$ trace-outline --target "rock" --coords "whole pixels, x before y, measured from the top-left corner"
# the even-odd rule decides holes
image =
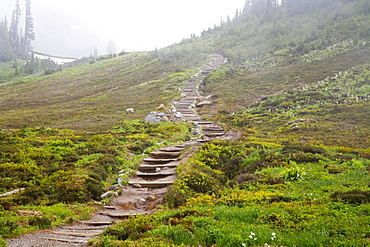
[[[120,184],[116,184],[118,185],[114,185],[110,186],[108,190],[110,191],[114,191],[118,188],[122,187],[122,185]]]
[[[195,130],[190,133],[195,136],[200,135],[200,130]]]
[[[146,200],[151,201],[152,201],[156,200],[156,196],[150,196],[146,198]]]
[[[308,138],[304,137],[303,138],[302,136],[301,141],[308,141]]]
[[[206,105],[210,105],[211,103],[211,101],[203,101],[198,103],[195,105],[199,107],[200,106]]]
[[[161,118],[157,118],[158,116],[158,112],[154,111],[151,112],[145,117],[143,121],[146,123],[157,123],[161,122],[160,119]]]
[[[124,181],[124,178],[120,177],[118,178],[117,179],[117,183],[120,184]]]
[[[136,183],[132,185],[134,188],[141,188],[143,187],[139,184]]]
[[[134,108],[127,108],[126,111],[127,114],[134,113]]]
[[[101,199],[104,199],[116,196],[117,197],[118,197],[118,193],[116,192],[109,191],[101,195]]]

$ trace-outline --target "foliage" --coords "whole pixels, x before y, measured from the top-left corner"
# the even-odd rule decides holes
[[[131,119],[141,119],[152,109],[163,103],[167,106],[176,96],[184,81],[195,74],[199,65],[209,60],[206,54],[217,52],[227,58],[229,62],[203,79],[201,89],[206,94],[212,94],[212,105],[203,107],[201,112],[213,120],[223,122],[226,127],[239,129],[245,133],[240,141],[212,141],[201,146],[197,152],[178,168],[178,178],[165,196],[166,207],[152,215],[131,217],[108,229],[100,236],[89,243],[93,246],[367,246],[369,241],[369,174],[370,169],[369,82],[370,75],[369,54],[369,3],[364,0],[347,1],[291,0],[271,9],[267,8],[272,1],[254,1],[232,20],[203,32],[200,38],[194,36],[179,43],[153,52],[128,53],[118,57],[109,56],[60,71],[55,74],[17,80],[0,87],[1,109],[4,113],[0,118],[1,127],[21,129],[0,133],[0,178],[3,192],[20,187],[26,187],[24,193],[1,199],[0,235],[9,237],[23,233],[20,226],[26,226],[26,231],[73,221],[73,217],[61,210],[57,212],[51,209],[60,206],[59,202],[85,202],[99,197],[103,189],[103,182],[109,180],[118,169],[132,170],[144,154],[163,145],[189,140],[189,125],[168,123],[148,124]],[[36,126],[49,126],[93,131],[89,133],[63,129],[41,128]],[[28,209],[26,219],[17,211],[24,203]],[[125,109],[134,106],[134,114],[126,114]],[[40,213],[42,205],[54,205]]]
[[[18,235],[41,229],[51,228],[57,225],[68,224],[83,219],[88,219],[92,212],[97,209],[94,207],[83,205],[76,205],[56,204],[51,206],[15,206],[12,211],[0,211],[0,234],[5,238],[14,237]]]

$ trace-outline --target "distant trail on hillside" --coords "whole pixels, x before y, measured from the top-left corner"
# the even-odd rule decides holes
[[[20,80],[21,79],[30,78],[41,75],[45,73],[45,71],[39,71],[39,72],[29,75],[21,77],[18,77],[11,80],[7,82],[1,83],[0,82],[0,86],[2,86],[10,83],[14,81]]]
[[[103,197],[114,196],[109,203],[99,209],[91,219],[84,221],[76,222],[70,225],[56,227],[53,229],[39,231],[21,236],[19,238],[7,240],[10,247],[28,247],[32,246],[45,247],[67,247],[86,246],[90,239],[96,237],[105,229],[115,222],[119,222],[132,215],[144,214],[148,214],[154,211],[162,202],[168,187],[176,178],[176,168],[185,161],[204,143],[214,139],[234,140],[241,136],[237,131],[226,133],[222,127],[212,122],[204,122],[201,117],[196,112],[196,103],[199,99],[200,95],[197,89],[202,80],[211,72],[224,64],[226,60],[220,55],[215,54],[210,56],[214,59],[205,65],[205,68],[193,77],[185,82],[185,85],[182,90],[184,97],[179,101],[175,103],[176,111],[181,113],[184,119],[192,123],[194,127],[192,131],[193,135],[197,137],[190,141],[179,145],[171,145],[150,153],[148,157],[144,159],[143,163],[139,165],[135,176],[131,177],[127,186],[117,186],[103,195]],[[118,185],[121,182],[118,177]],[[118,188],[120,193],[116,193]]]

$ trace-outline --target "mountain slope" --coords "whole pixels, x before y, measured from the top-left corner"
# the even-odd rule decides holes
[[[23,79],[1,86],[0,90],[1,104],[0,109],[3,113],[0,120],[2,128],[19,128],[25,126],[32,127],[43,126],[90,130],[105,130],[109,129],[118,122],[127,119],[144,118],[146,114],[162,103],[168,106],[169,102],[179,96],[178,89],[184,80],[196,73],[196,70],[180,69],[170,64],[164,64],[145,52],[137,54],[130,54],[97,62],[66,69],[49,76],[43,75],[27,79]],[[126,109],[132,107],[136,110],[132,115],[126,115]]]

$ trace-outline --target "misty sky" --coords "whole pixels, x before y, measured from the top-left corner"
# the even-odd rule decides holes
[[[184,38],[188,38],[193,33],[199,35],[202,31],[219,24],[222,16],[226,20],[227,14],[234,18],[236,9],[242,9],[246,0],[93,0],[32,0],[32,15],[34,19],[34,28],[36,35],[36,39],[33,43],[34,50],[55,55],[77,57],[88,56],[93,53],[96,45],[98,49],[98,54],[106,54],[109,39],[115,43],[117,52],[126,51],[151,50],[164,47],[180,41]],[[6,14],[9,22],[16,0],[0,0],[0,19]],[[20,0],[22,11],[22,19],[24,19],[24,0]]]

